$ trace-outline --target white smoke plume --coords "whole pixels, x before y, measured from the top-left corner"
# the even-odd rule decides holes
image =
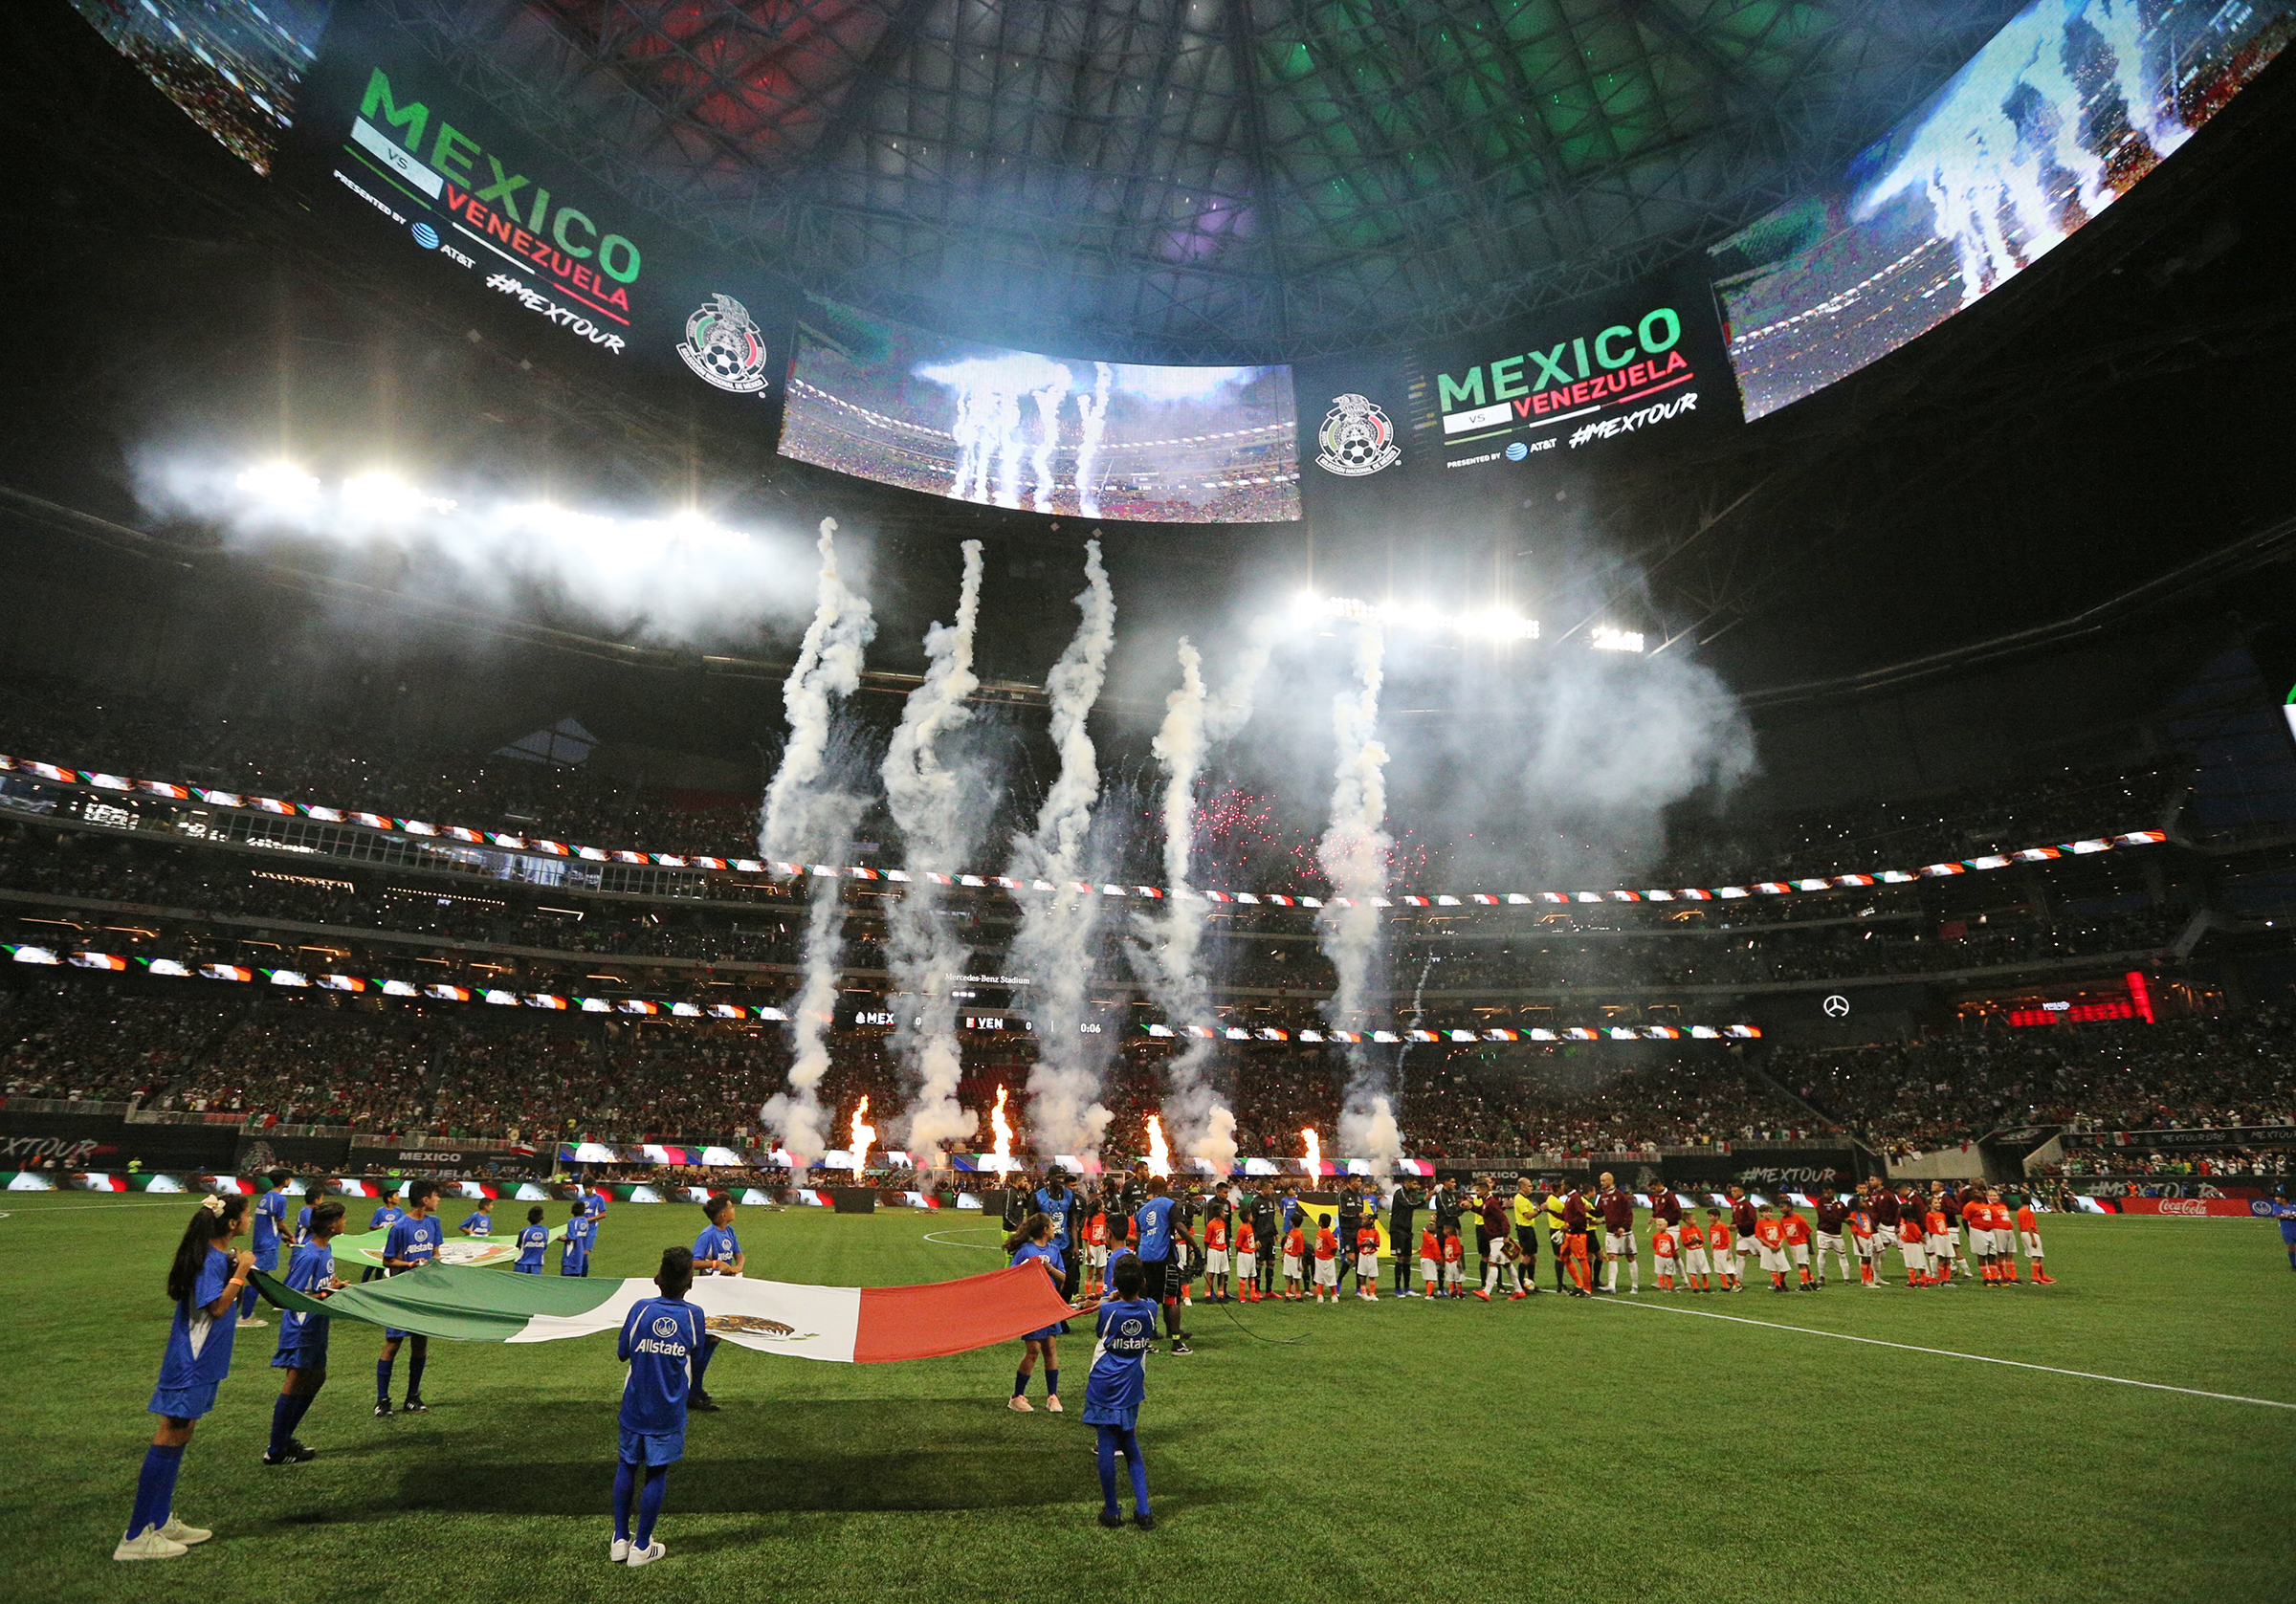
[[[1041,806],[1033,833],[1016,842],[1008,875],[1050,886],[1023,901],[1021,922],[1011,949],[1015,965],[1031,979],[1030,1005],[1039,1054],[1027,1080],[1033,1132],[1041,1145],[1063,1154],[1093,1154],[1114,1113],[1098,1101],[1100,1066],[1106,1055],[1082,1028],[1097,947],[1099,894],[1079,882],[1087,836],[1101,788],[1087,719],[1102,690],[1115,635],[1115,605],[1096,538],[1086,543],[1087,588],[1075,598],[1081,616],[1077,631],[1048,678],[1051,736],[1061,758],[1057,780]]]
[[[154,448],[135,465],[138,500],[155,514],[211,521],[234,547],[260,547],[284,539],[319,543],[348,561],[387,554],[399,561],[393,586],[448,605],[525,608],[539,599],[621,633],[662,642],[698,643],[752,636],[762,617],[801,616],[806,602],[798,538],[785,531],[749,532],[724,527],[697,515],[633,518],[572,510],[490,489],[415,487],[386,472],[371,472],[330,483],[283,463],[259,466]]]
[[[1097,459],[1104,431],[1114,372],[1112,364],[1099,361],[1095,366],[1095,385],[1089,396],[1080,392],[1077,401],[1082,428],[1075,462],[1075,482],[1081,516],[1097,517],[1100,513],[1098,496]]]
[[[1167,711],[1152,748],[1166,772],[1161,806],[1166,894],[1159,916],[1139,915],[1135,918],[1134,960],[1155,1001],[1174,1029],[1182,1031],[1181,1049],[1169,1063],[1170,1092],[1165,1104],[1183,1150],[1224,1171],[1236,1157],[1235,1116],[1210,1074],[1216,1056],[1216,1039],[1184,1032],[1185,1026],[1209,1027],[1214,1019],[1202,948],[1206,905],[1187,886],[1195,846],[1195,792],[1211,747],[1238,734],[1249,720],[1257,682],[1266,669],[1275,637],[1274,621],[1261,618],[1252,624],[1246,647],[1228,681],[1216,696],[1206,691],[1200,651],[1183,636],[1178,647],[1182,684],[1167,695]]]
[[[970,718],[966,698],[979,685],[972,667],[982,567],[982,545],[978,539],[965,541],[960,599],[953,625],[933,624],[926,636],[927,672],[909,696],[881,767],[889,809],[903,837],[907,893],[888,903],[888,957],[896,992],[903,997],[894,1039],[914,1086],[911,1106],[902,1117],[906,1146],[924,1162],[937,1163],[943,1145],[976,1133],[979,1121],[965,1114],[957,1100],[961,1066],[952,988],[969,949],[941,914],[942,886],[933,878],[960,873],[982,809],[963,773],[948,764],[939,749],[941,738]]]
[[[1386,751],[1376,736],[1383,677],[1384,632],[1377,623],[1358,625],[1354,651],[1355,685],[1334,697],[1336,758],[1329,825],[1319,845],[1319,859],[1334,893],[1316,918],[1319,941],[1336,973],[1336,990],[1324,1012],[1335,1029],[1367,1032],[1371,981],[1381,954],[1381,923],[1371,900],[1385,891],[1391,838],[1384,832]],[[1371,1159],[1376,1174],[1386,1176],[1402,1150],[1384,1068],[1358,1042],[1347,1046],[1349,1073],[1339,1122],[1339,1138],[1345,1154]]]
[[[834,519],[820,523],[816,610],[783,692],[790,737],[764,797],[759,840],[761,854],[767,859],[835,865],[843,862],[867,801],[840,780],[831,761],[836,704],[858,688],[867,647],[876,626],[868,601],[847,586],[836,562]],[[828,1121],[817,1092],[830,1064],[827,1042],[838,991],[837,973],[842,926],[841,882],[832,876],[812,878],[802,961],[803,978],[790,1026],[793,1053],[788,1088],[765,1102],[761,1117],[803,1169],[828,1150]]]

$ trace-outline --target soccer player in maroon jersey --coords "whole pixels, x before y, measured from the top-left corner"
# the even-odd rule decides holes
[[[1581,1297],[1590,1296],[1592,1288],[1592,1272],[1588,1258],[1588,1235],[1589,1213],[1586,1199],[1579,1189],[1574,1186],[1564,1198],[1564,1253],[1573,1285],[1569,1289],[1572,1296]]]
[[[1624,1261],[1629,1270],[1629,1295],[1639,1295],[1639,1246],[1634,1232],[1634,1200],[1631,1193],[1616,1187],[1613,1176],[1605,1172],[1601,1177],[1601,1187],[1597,1201],[1603,1227],[1604,1292],[1616,1294],[1619,1263]]]
[[[1733,1290],[1742,1291],[1744,1287],[1744,1270],[1746,1260],[1755,1252],[1758,1218],[1755,1207],[1741,1187],[1733,1183],[1728,1189],[1733,1228],[1735,1240],[1733,1246],[1735,1285]]]
[[[1824,1264],[1826,1252],[1830,1249],[1834,1254],[1845,1284],[1850,1276],[1848,1258],[1843,1246],[1843,1234],[1850,1210],[1849,1202],[1831,1186],[1819,1189],[1814,1199],[1816,1283],[1821,1288],[1825,1284]]]

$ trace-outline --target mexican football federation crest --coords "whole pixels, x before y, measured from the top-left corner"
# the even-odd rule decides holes
[[[1335,398],[1336,404],[1319,428],[1317,465],[1327,472],[1343,476],[1365,476],[1394,465],[1401,457],[1391,422],[1381,408],[1361,394],[1348,393]]]
[[[762,335],[744,306],[729,296],[717,294],[689,317],[678,353],[689,367],[706,382],[724,390],[742,393],[762,391],[768,382],[766,371],[767,349]]]

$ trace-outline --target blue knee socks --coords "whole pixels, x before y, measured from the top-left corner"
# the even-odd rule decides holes
[[[390,1397],[391,1378],[394,1361],[386,1358],[377,1360],[376,1369],[377,1399],[379,1403],[387,1403]]]
[[[427,1351],[418,1348],[410,1355],[409,1362],[408,1402],[417,1401],[421,1398],[422,1380],[427,1359]]]
[[[1017,1370],[1012,1395],[1020,1398],[1026,1394],[1031,1373],[1027,1370]]]
[[[629,1537],[629,1519],[640,1468],[629,1461],[620,1461],[617,1466],[613,1489],[614,1537],[616,1541],[628,1541]]]
[[[276,1400],[269,1453],[276,1458],[284,1451],[316,1399],[316,1393],[298,1395],[282,1393]]]
[[[149,1447],[140,1475],[127,1535],[132,1539],[150,1527],[164,1526],[169,1518],[173,1493],[184,1452],[183,1445],[167,1446],[154,1444]]]
[[[1119,1452],[1125,1456],[1130,1473],[1136,1512],[1142,1515],[1150,1513],[1145,1466],[1136,1433],[1112,1426],[1096,1427],[1098,1435],[1098,1463],[1106,1511],[1118,1513],[1117,1493],[1114,1461]]]
[[[1059,1371],[1055,1368],[1048,1366],[1046,1372],[1047,1395],[1057,1395],[1059,1389]]]
[[[634,1540],[637,1547],[644,1548],[651,1544],[654,1527],[663,1505],[668,1466],[647,1466],[643,1487],[639,1496],[638,1523]]]

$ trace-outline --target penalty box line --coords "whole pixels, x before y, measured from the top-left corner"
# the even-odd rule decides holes
[[[1707,1310],[1673,1307],[1664,1304],[1625,1303],[1605,1296],[1595,1301],[1610,1307],[1631,1307],[1660,1312],[1711,1319],[1948,1357],[2208,1398],[2295,1411],[2295,1403],[2140,1380],[1967,1352],[1920,1346]]]

